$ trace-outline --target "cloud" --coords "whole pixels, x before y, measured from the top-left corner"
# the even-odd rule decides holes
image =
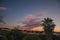
[[[1,10],[6,10],[7,8],[1,6],[0,9]]]
[[[25,20],[19,22],[23,24],[21,25],[25,25],[22,27],[27,27],[25,28],[30,29],[36,27],[41,26],[42,21],[41,23],[42,18],[41,20],[41,18],[42,14],[33,14],[35,15],[31,14],[27,14],[29,15],[25,16]]]
[[[31,14],[28,15],[24,18],[27,19],[31,19],[35,18],[35,16]]]

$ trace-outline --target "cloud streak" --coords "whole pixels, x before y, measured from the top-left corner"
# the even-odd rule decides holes
[[[6,10],[7,8],[1,6],[0,9],[1,10]]]
[[[42,14],[38,14],[32,15],[34,14],[27,14],[29,15],[25,16],[25,20],[24,21],[20,21],[20,23],[23,23],[21,24],[25,26],[22,27],[27,27],[25,28],[30,29],[36,27],[41,26],[42,21],[41,23],[42,19],[41,18]]]

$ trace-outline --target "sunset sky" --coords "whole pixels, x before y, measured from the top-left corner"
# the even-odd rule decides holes
[[[53,18],[56,25],[56,29],[55,27],[56,31],[60,31],[60,0],[1,0],[3,1],[0,5],[0,16],[3,15],[4,17],[4,21],[8,24],[15,25],[19,25],[23,26],[26,25],[24,26],[28,27],[32,26],[30,27],[35,26],[33,29],[34,31],[35,29],[35,27],[37,27],[36,30],[39,29],[37,30],[41,29],[38,27],[37,26],[39,26],[39,22],[41,22],[42,19],[48,17],[52,18],[52,20]],[[1,10],[2,10],[2,11],[1,12]],[[32,19],[33,19],[33,20],[32,21]],[[39,21],[39,20],[40,20],[41,21]],[[31,21],[33,22],[30,22]],[[33,25],[34,24],[36,25]]]

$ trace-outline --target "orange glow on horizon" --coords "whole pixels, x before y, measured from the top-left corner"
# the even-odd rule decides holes
[[[34,27],[29,30],[38,31],[44,31],[43,28],[44,27],[37,26],[39,27]],[[60,28],[57,28],[57,26],[54,30],[54,32],[60,32]],[[15,27],[10,25],[9,25],[5,26],[10,29],[13,29]],[[18,29],[25,30],[28,28],[26,27],[21,27]],[[1,26],[1,25],[0,24],[0,26]]]
[[[34,27],[36,28],[32,28],[31,30],[40,31],[44,31],[43,28],[44,27]],[[55,32],[60,32],[60,29],[59,28],[55,28],[54,31]]]
[[[54,32],[60,32],[60,28],[56,28],[55,27]]]

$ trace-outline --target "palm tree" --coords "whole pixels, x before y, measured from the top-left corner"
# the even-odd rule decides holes
[[[55,25],[52,19],[47,17],[48,18],[44,18],[42,26],[44,26],[44,31],[46,35],[47,39],[45,40],[52,40],[52,36]]]

